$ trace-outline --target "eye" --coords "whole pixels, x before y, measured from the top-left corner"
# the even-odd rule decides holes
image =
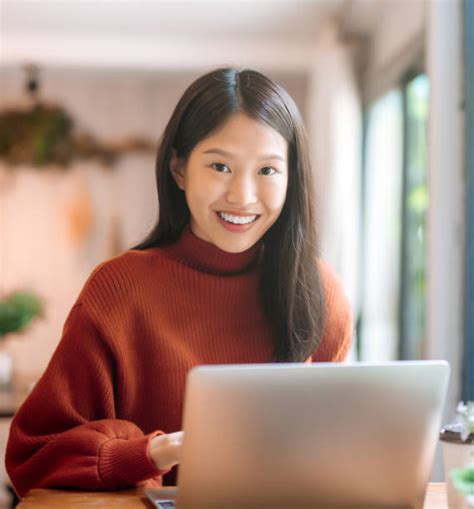
[[[212,163],[210,166],[218,172],[225,173],[230,173],[230,169],[224,164],[220,163]]]
[[[268,176],[276,174],[277,172],[274,168],[270,167],[265,167],[260,170],[260,171],[263,175]]]

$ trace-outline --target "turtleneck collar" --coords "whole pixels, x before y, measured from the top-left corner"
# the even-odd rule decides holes
[[[202,240],[193,233],[188,224],[183,230],[179,239],[174,243],[162,248],[166,254],[195,269],[208,273],[219,275],[230,275],[242,273],[250,269],[258,263],[259,254],[262,249],[262,242],[258,242],[253,246],[247,250],[239,253],[230,253],[222,250],[210,242]]]

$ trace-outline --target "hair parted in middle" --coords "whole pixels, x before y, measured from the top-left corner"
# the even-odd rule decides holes
[[[271,326],[274,362],[303,362],[314,353],[321,340],[325,321],[324,291],[317,260],[319,255],[315,203],[315,190],[305,131],[299,111],[293,100],[283,88],[263,74],[251,69],[220,68],[212,71],[195,80],[185,91],[175,108],[160,140],[156,162],[156,179],[159,203],[158,219],[151,232],[135,249],[145,249],[174,243],[190,220],[190,214],[184,193],[177,185],[170,171],[172,149],[176,150],[178,158],[186,160],[195,146],[225,123],[233,113],[242,113],[274,129],[286,140],[288,147],[288,187],[285,203],[278,219],[263,237],[263,253],[261,259],[260,291],[265,314]]]

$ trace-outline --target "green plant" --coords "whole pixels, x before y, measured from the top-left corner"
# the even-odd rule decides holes
[[[129,151],[142,151],[149,152],[154,150],[154,143],[144,139],[133,137],[117,143],[104,143],[97,140],[90,134],[77,132],[74,126],[74,122],[66,110],[59,106],[38,103],[29,109],[7,109],[0,111],[0,160],[4,160],[11,167],[19,165],[31,165],[40,168],[50,164],[54,164],[65,169],[75,160],[82,160],[95,159],[100,161],[107,167],[112,167],[120,156]]]
[[[454,487],[458,492],[462,496],[463,496],[468,508],[474,508],[474,464],[466,467],[458,469],[452,469],[450,472],[450,476],[453,483]]]
[[[451,469],[450,474],[453,484],[457,491],[464,495],[474,494],[474,464],[463,468]]]
[[[474,433],[474,401],[468,401],[465,403],[461,401],[458,404],[456,410],[456,420],[461,426],[461,438],[464,442],[468,438],[469,434]]]
[[[37,105],[30,110],[7,110],[0,112],[0,157],[4,158],[9,164],[20,164],[31,163],[37,166],[42,166],[50,162],[54,162],[67,165],[71,157],[72,147],[72,120],[61,108],[53,106]]]
[[[14,292],[0,300],[0,340],[10,333],[18,333],[24,331],[31,321],[36,317],[42,316],[43,312],[43,306],[40,298],[33,294],[28,292]]]
[[[460,468],[454,468],[449,471],[449,475],[452,481],[454,487],[459,494],[464,497],[467,507],[471,508],[474,507],[474,464],[472,462]],[[474,431],[474,401],[470,401],[464,402],[462,401],[458,403],[456,410],[456,427],[460,432],[460,437],[462,441],[470,443],[469,437]]]

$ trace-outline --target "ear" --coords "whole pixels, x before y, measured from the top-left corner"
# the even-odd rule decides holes
[[[170,171],[177,185],[180,189],[184,191],[184,161],[178,158],[177,153],[175,148],[172,148],[172,155],[170,161]]]

